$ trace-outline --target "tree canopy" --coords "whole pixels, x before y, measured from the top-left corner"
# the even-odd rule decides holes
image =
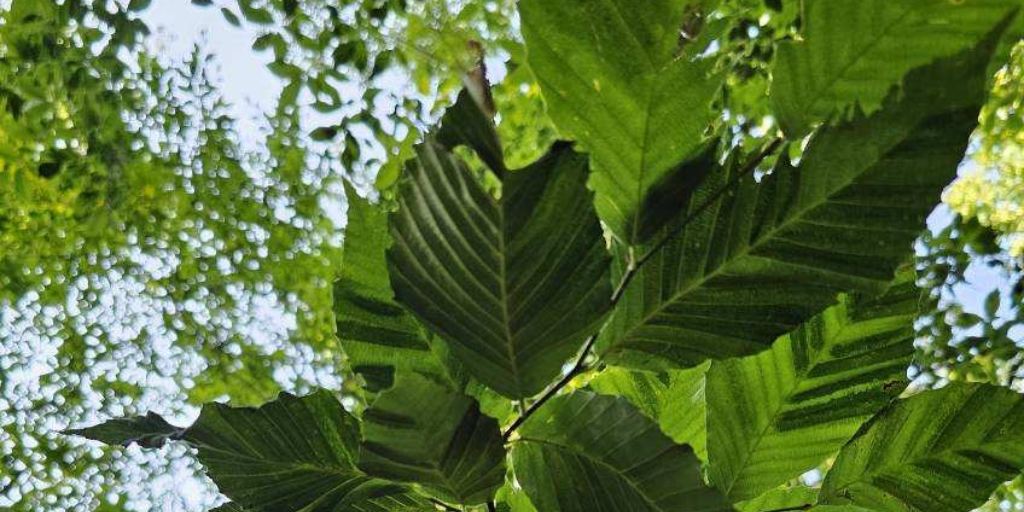
[[[1024,116],[1024,13],[1014,0],[653,0],[498,0],[486,2],[378,0],[193,0],[179,9],[220,13],[226,29],[252,34],[252,51],[266,54],[281,92],[273,108],[260,114],[257,144],[248,143],[215,74],[219,49],[198,43],[182,60],[161,56],[146,0],[14,0],[0,4],[0,504],[15,510],[422,511],[429,510],[934,512],[1024,506],[1024,492],[1014,480],[1024,467],[1024,405],[1019,394],[1024,362]]]

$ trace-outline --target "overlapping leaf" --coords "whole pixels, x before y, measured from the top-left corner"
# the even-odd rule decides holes
[[[711,481],[734,501],[749,500],[819,465],[852,437],[862,423],[884,407],[907,386],[906,372],[913,356],[914,322],[919,294],[910,275],[878,299],[845,298],[792,333],[779,339],[768,352],[740,359],[713,362],[707,375],[708,413],[708,446]]]
[[[732,168],[712,175],[700,188],[680,231],[649,258],[627,289],[597,346],[609,362],[640,367],[690,366],[708,358],[724,358],[756,353],[835,301],[837,293],[847,290],[880,292],[893,277],[895,269],[910,256],[911,245],[946,184],[954,177],[985,94],[985,68],[993,47],[994,35],[977,48],[910,73],[903,93],[891,96],[883,110],[818,132],[809,143],[798,168],[784,161],[761,181]]]
[[[975,45],[1020,2],[1010,0],[973,0],[961,1],[939,0],[808,0],[804,5],[804,42],[780,43],[774,67],[771,95],[774,111],[785,131],[793,138],[808,133],[814,124],[835,115],[844,115],[858,107],[869,115],[881,108],[885,99],[909,71],[943,57],[948,57]]]
[[[349,208],[344,249],[344,259],[334,286],[334,309],[337,325],[337,333],[351,368],[363,378],[369,390],[374,391],[390,387],[396,371],[416,372],[449,378],[449,364],[442,344],[430,339],[428,334],[415,318],[394,301],[392,288],[388,277],[385,252],[391,243],[387,230],[387,212],[360,197],[351,186],[345,185]]]
[[[688,447],[675,444],[660,431],[657,424],[624,399],[578,391],[554,399],[527,421],[519,431],[521,437],[515,441],[512,456],[516,477],[537,509],[547,512],[612,512],[635,511],[668,512],[726,511],[733,510],[717,491],[705,485],[701,477],[699,460]]]
[[[647,416],[658,423],[662,431],[677,443],[689,445],[700,459],[707,460],[706,429],[705,374],[708,368],[707,364],[692,368],[662,372],[651,372],[612,367],[607,369],[590,381],[589,386],[597,393],[625,398]]]
[[[609,259],[590,195],[586,189],[587,159],[565,144],[557,144],[540,160],[521,170],[505,172],[501,167],[492,170],[502,178],[500,200],[485,189],[450,147],[457,142],[476,148],[478,154],[487,155],[494,144],[483,144],[490,138],[446,135],[443,144],[431,137],[416,147],[416,158],[408,163],[398,192],[399,210],[389,218],[394,244],[388,254],[389,271],[397,298],[434,331],[447,340],[469,374],[504,395],[515,398],[534,395],[546,386],[604,318],[610,294]],[[462,95],[459,105],[445,116],[440,134],[453,133],[444,129],[445,124],[494,128],[478,108],[467,108],[468,95]]]
[[[254,512],[325,512],[339,510],[358,512],[407,512],[433,510],[432,506],[403,486],[367,476],[356,467],[359,431],[356,421],[329,392],[320,391],[301,398],[283,392],[276,400],[257,408],[234,408],[219,404],[206,404],[195,424],[183,430],[180,438],[198,449],[198,457],[222,493],[238,507]],[[98,431],[95,427],[77,432],[87,436]],[[140,432],[133,432],[131,438],[118,441],[122,443],[136,438]],[[109,436],[96,436],[99,440],[110,441]]]
[[[1024,470],[1024,400],[1021,395],[1005,388],[980,384],[953,383],[940,390],[930,391],[896,402],[867,424],[842,450],[826,477],[820,496],[821,503],[829,505],[851,505],[878,512],[963,512],[981,506],[999,485]]]
[[[500,428],[495,420],[482,414],[476,401],[461,393],[452,391],[416,374],[399,374],[394,387],[382,393],[363,414],[363,441],[359,466],[369,474],[392,480],[423,484],[447,501],[468,505],[485,503],[503,483],[505,475],[505,454]]]
[[[685,203],[688,193],[710,168],[700,156],[705,132],[718,114],[709,108],[722,80],[712,73],[713,60],[695,61],[677,57],[680,28],[689,0],[523,0],[519,4],[529,61],[544,94],[550,116],[563,133],[582,144],[593,160],[594,172],[591,179],[599,215],[617,236],[631,246],[653,233]]]

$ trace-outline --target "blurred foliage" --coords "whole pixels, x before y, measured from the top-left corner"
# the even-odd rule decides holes
[[[278,104],[261,119],[260,147],[246,147],[210,72],[216,57],[200,45],[181,62],[159,57],[151,49],[154,36],[140,17],[150,0],[0,0],[0,506],[21,510],[198,510],[216,498],[207,480],[182,485],[173,480],[196,469],[194,460],[171,448],[152,458],[133,450],[105,452],[54,433],[70,426],[152,409],[181,418],[195,416],[194,404],[216,399],[248,404],[263,402],[280,390],[324,386],[351,395],[356,387],[344,378],[335,341],[330,291],[342,233],[330,214],[344,204],[343,178],[387,202],[401,162],[481,59],[489,66],[501,114],[499,127],[511,167],[532,161],[558,135],[547,118],[538,87],[526,62],[513,0],[431,0],[193,0],[180,8],[217,10],[227,22],[253,33],[253,50],[274,56],[268,69],[283,82]],[[985,380],[1020,386],[1024,235],[1024,49],[1018,47],[1011,65],[999,73],[990,105],[984,112],[972,169],[950,189],[946,199],[958,214],[920,241],[918,268],[932,293],[922,314],[918,366],[926,380]],[[800,23],[797,1],[705,0],[692,5],[680,34],[682,52],[717,54],[728,79],[719,106],[728,113],[714,129],[725,142],[753,154],[776,130],[766,101],[775,41],[793,37]],[[972,290],[969,282],[980,271],[999,282],[996,290]],[[1012,507],[1020,485],[1003,492]],[[979,308],[964,297],[986,296]],[[189,492],[207,501],[187,501]]]
[[[977,219],[981,224],[992,228],[1001,234],[1012,255],[1024,258],[1024,44],[1018,44],[1013,53],[1011,63],[997,73],[989,106],[982,113],[982,130],[979,136],[979,148],[975,157],[977,167],[967,172],[947,193],[946,201],[961,215]]]

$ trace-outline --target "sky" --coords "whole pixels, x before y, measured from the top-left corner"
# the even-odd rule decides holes
[[[205,47],[217,56],[215,77],[220,90],[226,99],[232,103],[235,117],[239,123],[239,129],[246,142],[254,142],[258,136],[258,125],[256,121],[260,113],[272,110],[283,83],[267,69],[266,65],[272,61],[272,54],[268,51],[258,53],[252,50],[251,45],[260,34],[248,24],[238,27],[231,26],[216,7],[198,7],[185,0],[160,0],[152,3],[150,8],[143,12],[141,17],[154,31],[154,43],[159,55],[172,59],[181,59],[190,52],[194,44],[205,40]]]

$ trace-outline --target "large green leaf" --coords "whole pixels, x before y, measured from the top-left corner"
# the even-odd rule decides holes
[[[358,512],[433,511],[433,506],[403,486],[367,476],[356,467],[359,433],[357,420],[346,412],[336,398],[326,390],[303,397],[282,393],[277,399],[258,408],[234,408],[221,404],[204,405],[198,420],[178,437],[197,448],[198,458],[222,493],[240,507],[253,512],[325,512],[339,510]],[[97,431],[95,427],[77,432],[87,436]]]
[[[878,299],[868,300],[846,297],[793,332],[779,339],[769,351],[745,358],[713,362],[707,376],[708,414],[708,442],[711,481],[733,501],[749,500],[819,465],[854,435],[862,423],[880,410],[907,387],[906,372],[914,353],[914,323],[919,293],[910,276]]]
[[[891,96],[882,111],[822,130],[812,138],[797,168],[784,160],[760,182],[753,175],[739,175],[734,165],[712,175],[696,192],[698,197],[677,234],[650,256],[626,290],[598,344],[598,351],[611,363],[641,367],[690,366],[709,358],[719,359],[755,353],[768,348],[774,340],[833,303],[840,291],[881,292],[893,278],[895,269],[910,256],[913,243],[943,189],[955,175],[985,95],[985,68],[994,45],[989,39],[982,47],[910,73],[903,93]]]
[[[771,97],[775,113],[788,136],[798,137],[810,131],[813,125],[834,115],[845,116],[857,107],[869,114],[881,108],[885,99],[909,71],[939,58],[953,55],[978,43],[1018,2],[1014,0],[901,0],[808,0],[805,4],[803,42],[780,43],[773,71]]]
[[[346,183],[346,193],[349,206],[344,248],[344,259],[334,286],[334,309],[337,325],[337,333],[351,368],[363,378],[369,390],[376,391],[391,386],[396,371],[417,372],[445,377],[449,375],[447,359],[441,343],[430,339],[428,334],[415,318],[394,301],[392,288],[388,277],[385,253],[391,242],[387,229],[387,211],[361,198],[351,186]]]
[[[826,477],[820,496],[821,503],[858,506],[877,512],[963,512],[981,506],[1001,483],[1019,474],[1024,465],[1024,397],[1008,389],[982,384],[953,383],[942,389],[925,392],[895,403],[869,422],[842,450]]]
[[[603,320],[610,298],[609,257],[586,183],[587,159],[562,142],[554,146],[548,154],[522,170],[504,172],[501,167],[492,169],[502,178],[500,200],[485,189],[463,161],[450,151],[451,136],[442,144],[432,137],[416,147],[416,158],[408,163],[398,192],[399,209],[389,217],[395,244],[388,253],[389,270],[397,299],[446,340],[469,374],[509,398],[532,396],[542,390]],[[480,111],[459,105],[445,116],[444,124],[479,126]],[[478,149],[485,137],[455,139]],[[487,154],[486,146],[477,153]]]
[[[718,113],[709,108],[721,83],[720,76],[712,74],[713,60],[695,61],[677,57],[679,32],[689,0],[521,0],[519,4],[529,62],[542,89],[552,119],[565,135],[581,143],[592,158],[594,170],[591,180],[599,215],[617,236],[628,244],[638,243],[654,232],[685,203],[680,202],[710,167],[705,165],[685,165],[700,154],[705,132]]]
[[[537,509],[547,512],[614,512],[635,511],[668,512],[727,511],[732,509],[716,490],[705,485],[701,476],[699,460],[688,447],[675,444],[660,431],[657,425],[624,399],[579,391],[554,398],[527,421],[519,431],[520,438],[514,441],[512,456],[516,477]]]
[[[420,375],[399,373],[394,387],[382,393],[363,414],[363,442],[359,466],[369,474],[392,480],[423,484],[447,501],[469,505],[485,503],[503,483],[505,474],[505,453],[501,432],[495,420],[482,414],[476,401],[470,397],[443,387]]]

